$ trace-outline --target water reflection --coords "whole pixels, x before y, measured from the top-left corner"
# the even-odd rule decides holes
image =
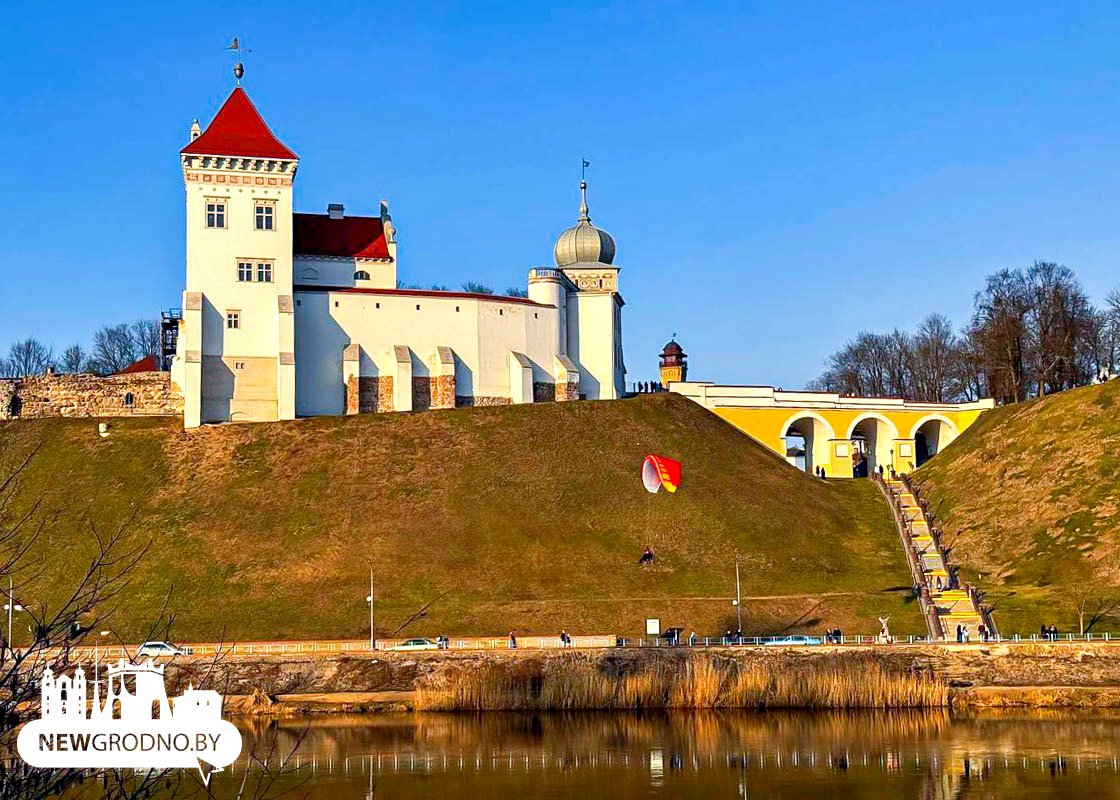
[[[624,800],[640,796],[705,797],[912,797],[930,800],[971,797],[1037,797],[1059,792],[1066,798],[1120,797],[1117,746],[1120,742],[1120,716],[1101,714],[1010,713],[963,718],[942,713],[679,712],[661,713],[347,715],[283,720],[246,720],[239,723],[245,737],[245,756],[227,773],[214,776],[214,795],[233,797],[246,775],[279,774],[273,789],[299,785],[297,796],[325,797],[377,795],[443,798],[523,795]],[[252,764],[250,753],[268,764]]]

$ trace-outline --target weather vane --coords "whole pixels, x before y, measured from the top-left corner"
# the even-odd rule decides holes
[[[225,50],[237,53],[237,61],[234,66],[234,73],[237,80],[237,85],[241,86],[241,80],[244,74],[244,66],[241,60],[243,54],[253,52],[249,49],[242,46],[239,36],[234,36],[231,43]]]

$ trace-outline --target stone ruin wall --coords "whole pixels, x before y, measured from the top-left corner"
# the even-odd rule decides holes
[[[182,391],[172,383],[169,372],[144,372],[103,377],[87,373],[65,374],[48,373],[20,378],[0,380],[0,419],[63,417],[77,418],[180,415],[184,412]]]

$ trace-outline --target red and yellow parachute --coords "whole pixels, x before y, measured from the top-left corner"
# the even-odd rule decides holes
[[[647,491],[655,494],[663,487],[670,493],[675,493],[680,485],[682,470],[682,466],[680,462],[657,455],[647,455],[642,464],[642,481]]]

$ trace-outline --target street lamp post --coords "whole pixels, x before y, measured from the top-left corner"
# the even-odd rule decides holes
[[[99,649],[99,642],[101,637],[109,636],[110,632],[111,631],[105,630],[104,631],[100,631],[99,636],[94,639],[95,655],[95,672],[94,681],[96,686],[98,679]]]
[[[740,579],[738,562],[736,561],[735,565],[736,575],[736,599],[734,603],[737,611],[737,633],[741,636],[742,629],[741,606],[741,602]]]
[[[4,608],[8,614],[8,625],[7,646],[14,654],[14,645],[12,640],[13,630],[13,611],[23,611],[22,605],[14,603],[13,584],[12,578],[9,574],[9,580],[8,601]]]
[[[370,568],[370,592],[366,599],[369,606],[370,642],[370,651],[375,650],[374,617],[374,585],[373,568],[371,563]]]

